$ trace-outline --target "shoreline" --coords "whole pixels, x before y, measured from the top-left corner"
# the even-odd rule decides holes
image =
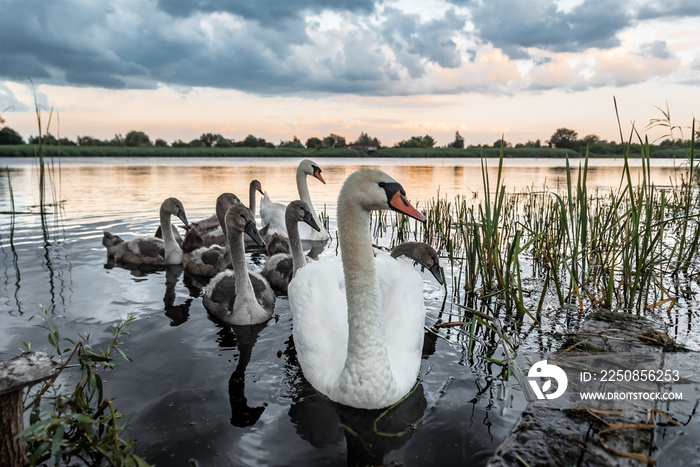
[[[692,367],[699,354],[680,346],[667,335],[661,323],[627,313],[602,311],[592,313],[584,322],[578,332],[568,336],[562,345],[562,349],[548,360],[564,368],[569,382],[564,398],[549,400],[535,400],[529,403],[516,425],[488,462],[487,467],[499,467],[529,465],[606,465],[633,466],[663,461],[664,448],[684,436],[682,421],[692,418],[693,386],[698,374]],[[587,379],[578,377],[583,372],[598,374],[606,368],[635,368],[642,367],[657,370],[661,368],[679,372],[680,378],[675,382],[651,382],[631,381],[603,382],[600,377]],[[582,392],[621,391],[653,392],[680,390],[686,397],[678,401],[647,400],[630,398],[625,400],[579,400],[575,397]],[[693,454],[682,449],[676,454],[687,462]],[[658,436],[657,430],[664,430],[664,436]]]
[[[471,147],[463,149],[443,148],[382,148],[370,154],[358,150],[343,148],[298,149],[292,148],[205,148],[139,147],[113,146],[60,146],[46,145],[42,147],[43,157],[74,158],[135,157],[173,158],[196,157],[224,158],[341,158],[376,159],[399,158],[411,159],[424,158],[439,158],[454,159],[465,158],[478,159],[483,157],[490,158],[498,158],[501,154],[501,148],[489,147]],[[544,147],[538,148],[503,148],[503,158],[536,158],[549,159],[582,158],[586,156],[586,151]],[[34,145],[0,145],[0,158],[36,157],[37,153]],[[684,158],[688,155],[685,149],[669,149],[650,146],[649,151],[651,159],[672,159]],[[602,154],[589,151],[587,156],[591,159],[611,159],[624,157],[623,152]],[[642,152],[638,145],[632,145],[627,156],[632,159],[642,158]]]

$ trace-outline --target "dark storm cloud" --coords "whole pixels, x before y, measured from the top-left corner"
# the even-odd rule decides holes
[[[13,80],[20,81],[29,78],[35,78],[42,79],[51,77],[51,75],[40,61],[34,55],[20,53],[19,54],[7,55],[3,54],[1,75]]]
[[[436,63],[445,68],[454,68],[460,66],[462,62],[462,58],[452,37],[464,28],[466,22],[466,18],[456,14],[454,9],[450,9],[445,13],[443,18],[422,22],[420,17],[414,14],[410,15],[393,8],[387,8],[384,12],[386,19],[382,25],[381,34],[396,55],[398,60],[409,72],[412,77],[420,77],[426,72],[423,64],[425,60]]]
[[[112,51],[100,48],[91,39],[94,32],[85,31],[87,27],[103,20],[96,12],[78,8],[72,18],[62,21],[56,13],[65,14],[64,5],[54,5],[44,1],[45,9],[36,2],[6,1],[2,3],[3,16],[0,31],[0,50],[3,65],[0,69],[0,75],[19,80],[30,78],[40,81],[52,77],[60,84],[62,79],[71,84],[96,86],[110,88],[124,88],[126,83],[117,76],[145,76],[147,72],[145,68],[135,63],[126,61],[115,55]],[[81,32],[87,35],[83,40],[80,36]]]
[[[608,48],[619,45],[618,32],[631,24],[631,19],[623,4],[615,0],[587,0],[569,12],[560,11],[551,0],[537,0],[525,2],[517,0],[506,0],[497,2],[483,2],[471,8],[472,18],[477,34],[481,40],[488,42],[501,49],[512,58],[527,58],[526,48],[533,47],[554,52],[579,52],[591,47]]]

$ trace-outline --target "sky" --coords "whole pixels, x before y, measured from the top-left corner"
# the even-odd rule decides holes
[[[494,0],[400,1],[386,0],[109,0],[0,0],[0,116],[25,138],[38,133],[35,103],[40,107],[44,128],[52,111],[49,132],[64,137],[90,136],[106,140],[136,130],[167,141],[189,141],[211,131],[238,141],[251,134],[274,143],[338,134],[352,142],[364,131],[389,146],[413,136],[430,135],[441,145],[449,144],[458,130],[468,144],[491,144],[502,137],[513,143],[548,139],[559,128],[572,128],[582,137],[590,134],[620,142],[615,100],[625,139],[634,127],[653,141],[669,133],[665,128],[644,128],[669,109],[676,136],[689,138],[692,119],[700,113],[700,8],[698,0]]]

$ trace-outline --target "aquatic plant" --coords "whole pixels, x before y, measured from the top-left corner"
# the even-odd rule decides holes
[[[490,178],[486,160],[482,161],[483,198],[468,199],[461,194],[451,201],[441,196],[428,200],[424,211],[428,220],[419,236],[444,254],[452,273],[452,292],[455,299],[501,300],[520,315],[527,314],[537,321],[545,305],[552,299],[561,307],[571,304],[581,309],[602,307],[634,312],[667,304],[672,307],[676,299],[669,294],[668,277],[689,272],[689,268],[696,265],[700,235],[699,217],[700,193],[697,186],[695,144],[691,141],[686,165],[677,172],[676,182],[670,187],[658,187],[651,183],[649,142],[633,127],[623,147],[623,168],[619,186],[606,190],[596,189],[590,191],[587,182],[589,153],[582,154],[576,167],[566,157],[566,184],[563,191],[531,188],[519,193],[506,193],[501,175],[503,157],[501,153],[495,184]],[[638,157],[642,165],[640,180],[633,181],[629,163],[631,157]],[[630,154],[630,148],[639,148],[640,154]],[[523,286],[523,278],[528,278],[528,288]],[[634,137],[640,143],[631,144]]]
[[[61,147],[59,138],[55,160],[53,150],[47,161],[46,150],[51,146],[47,144],[46,139],[43,135],[50,135],[51,122],[53,115],[53,107],[49,112],[48,121],[44,130],[42,126],[41,112],[37,99],[36,92],[34,92],[35,113],[37,121],[38,131],[37,144],[33,144],[33,155],[36,159],[37,163],[37,173],[39,189],[39,208],[42,215],[46,213],[46,207],[57,207],[62,203],[60,200],[60,167]],[[47,183],[52,197],[50,202],[46,199]],[[57,129],[58,133],[60,137],[60,130]]]
[[[124,438],[125,425],[122,414],[116,410],[112,400],[105,398],[102,373],[116,367],[112,357],[115,352],[125,360],[130,360],[119,347],[123,343],[122,336],[129,334],[124,330],[137,318],[131,314],[111,327],[112,340],[106,349],[96,349],[90,342],[90,334],[81,335],[77,342],[67,338],[61,338],[58,327],[50,321],[51,309],[42,308],[42,327],[48,331],[48,341],[56,353],[54,358],[58,358],[58,371],[51,379],[30,389],[25,398],[25,410],[31,410],[29,417],[30,425],[19,434],[27,444],[30,465],[37,465],[52,459],[56,465],[71,465],[79,461],[88,465],[99,465],[104,462],[114,466],[149,466],[144,460],[132,453],[135,441]],[[58,382],[64,380],[65,374],[77,361],[80,371],[79,380],[72,392],[67,393]],[[30,350],[31,344],[24,343],[25,349]]]

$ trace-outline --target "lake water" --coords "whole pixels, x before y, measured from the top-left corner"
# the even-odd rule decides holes
[[[302,377],[291,340],[291,318],[287,298],[277,299],[275,313],[279,318],[259,327],[234,329],[210,319],[200,299],[202,283],[175,266],[149,272],[122,268],[109,262],[101,240],[105,229],[124,238],[156,232],[159,205],[165,197],[175,196],[183,202],[190,222],[212,215],[217,195],[229,191],[247,201],[249,180],[256,178],[275,201],[288,202],[297,198],[294,176],[298,159],[138,159],[62,160],[60,175],[54,186],[57,198],[66,201],[58,212],[42,217],[36,214],[2,215],[0,233],[2,273],[0,295],[0,360],[20,354],[23,342],[31,342],[33,350],[47,349],[46,333],[31,316],[40,314],[40,305],[53,306],[52,316],[63,337],[76,338],[78,333],[91,333],[93,346],[107,347],[112,324],[132,312],[138,316],[121,348],[134,360],[104,375],[106,389],[130,424],[129,435],[137,439],[137,453],[157,465],[178,466],[193,461],[202,466],[247,465],[332,465],[399,462],[408,465],[483,465],[511,431],[527,402],[516,380],[505,392],[500,366],[467,354],[468,338],[457,330],[444,330],[440,338],[425,337],[422,385],[394,413],[381,419],[380,429],[394,436],[378,436],[371,431],[378,412],[341,408],[318,395]],[[346,176],[362,166],[381,168],[402,184],[410,200],[419,206],[437,195],[470,195],[483,191],[480,160],[430,159],[393,160],[319,159],[326,186],[309,177],[310,194],[318,211],[325,206],[330,218],[330,231],[335,238],[335,201]],[[517,332],[523,366],[545,357],[560,340],[557,333],[574,331],[580,323],[578,313],[562,310],[540,325],[526,321]],[[9,173],[16,212],[37,212],[38,199],[37,171],[32,160],[1,159],[0,211],[10,211]],[[566,184],[565,162],[551,159],[506,159],[503,175],[508,192],[546,185],[553,190]],[[424,276],[428,326],[440,319],[458,321],[464,316],[447,300],[441,286],[426,272]],[[622,172],[620,160],[591,160],[588,186],[618,186]],[[676,319],[670,336],[697,349],[700,345],[690,323],[698,319],[697,308]],[[652,181],[665,186],[674,175],[674,160],[653,161]],[[482,355],[490,348],[495,336],[482,331],[473,355]],[[265,258],[250,254],[252,268],[261,269]],[[320,256],[335,255],[335,241]],[[494,181],[498,160],[488,161]]]

